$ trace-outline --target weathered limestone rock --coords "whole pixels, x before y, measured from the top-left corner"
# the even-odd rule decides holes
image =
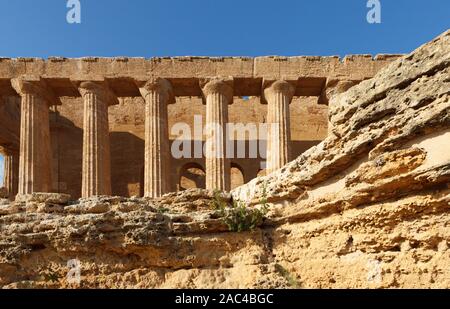
[[[352,87],[358,84],[360,81],[353,80],[349,80],[329,79],[325,87],[323,92],[319,98],[319,104],[325,104],[330,105],[330,98],[334,97],[336,95],[344,93]],[[332,134],[331,133],[333,129],[333,124],[329,120],[328,125],[328,134]]]
[[[69,202],[71,198],[70,195],[65,194],[53,193],[33,193],[31,194],[21,195],[17,196],[16,201],[17,202],[23,202],[28,203],[26,202],[47,203],[51,203],[56,204],[65,205]]]
[[[198,211],[207,210],[211,208],[211,201],[214,196],[214,190],[191,189],[177,193],[172,193],[168,194],[157,200],[157,202],[166,206],[173,213],[188,213]],[[220,196],[226,202],[231,202],[231,195],[226,193],[225,193]]]
[[[333,128],[332,134],[319,145],[310,149],[302,155],[272,175],[257,179],[242,187],[235,190],[233,194],[236,198],[256,202],[260,199],[264,183],[273,202],[288,200],[292,202],[305,197],[325,184],[335,184],[337,191],[342,189],[337,181],[357,168],[363,161],[375,161],[381,154],[399,149],[409,142],[419,142],[419,139],[437,139],[441,144],[438,150],[445,154],[444,147],[448,144],[442,142],[447,135],[449,116],[448,112],[449,72],[448,62],[450,58],[448,48],[449,35],[447,31],[434,41],[423,46],[411,54],[381,70],[375,78],[363,82],[331,100],[330,105],[330,117]],[[444,164],[448,158],[443,154],[435,164]]]
[[[384,69],[371,80],[366,81],[331,99],[332,134],[321,143],[274,173],[257,179],[233,191],[227,201],[240,200],[251,206],[260,203],[266,191],[271,210],[262,225],[253,232],[230,233],[216,211],[209,208],[213,195],[211,191],[195,190],[168,194],[157,199],[106,197],[79,200],[70,205],[51,206],[48,200],[18,201],[0,205],[0,286],[7,288],[25,287],[34,288],[64,287],[79,288],[295,288],[450,288],[450,211],[450,30]],[[67,260],[79,259],[81,268],[81,281],[78,285],[67,282]]]

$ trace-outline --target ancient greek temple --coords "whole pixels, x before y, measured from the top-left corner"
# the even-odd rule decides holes
[[[34,58],[0,59],[0,150],[5,160],[4,186],[10,197],[38,192],[54,192],[70,194],[73,198],[109,195],[159,197],[169,192],[195,187],[227,191],[252,179],[263,173],[269,173],[282,167],[290,160],[325,138],[328,132],[327,107],[329,97],[373,76],[387,64],[396,59],[399,55],[358,55],[343,57],[288,57],[224,58],[190,57],[166,58],[88,58],[72,59],[60,58],[38,59]],[[171,150],[174,140],[179,137],[172,129],[176,123],[184,123],[194,129],[196,115],[201,117],[204,126],[213,125],[225,126],[229,123],[265,123],[270,124],[264,143],[265,157],[231,157],[215,155],[174,158]],[[214,150],[227,148],[225,130],[213,139]],[[204,143],[205,136],[200,135],[189,139],[189,143]],[[259,137],[247,135],[241,138],[247,146]]]

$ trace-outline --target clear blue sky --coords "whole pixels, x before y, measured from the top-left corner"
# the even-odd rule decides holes
[[[450,0],[380,0],[382,5],[382,23],[377,25],[368,24],[366,20],[367,10],[367,0],[171,0],[80,0],[82,8],[82,24],[73,26],[66,22],[67,0],[0,0],[0,56],[9,57],[37,57],[60,56],[72,57],[89,56],[139,56],[143,57],[189,55],[222,56],[241,55],[246,56],[269,55],[339,55],[363,53],[406,53],[450,28]]]

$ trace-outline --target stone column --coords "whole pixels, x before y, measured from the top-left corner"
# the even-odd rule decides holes
[[[83,82],[79,85],[79,89],[84,101],[83,148],[82,171],[82,198],[105,195],[111,195],[111,175],[110,152],[109,126],[108,117],[108,106],[114,103],[117,99],[111,92],[106,84],[102,82],[87,82]]]
[[[10,199],[13,200],[18,192],[18,186],[19,164],[19,152],[12,150],[6,150],[4,156],[4,179],[3,183],[8,193]]]
[[[171,153],[170,154],[168,127],[168,114],[167,105],[175,102],[172,86],[168,80],[158,78],[147,82],[141,87],[139,87],[141,94],[145,100],[145,156],[144,179],[144,196],[152,198],[160,197],[170,191],[169,177],[170,173],[169,165]]]
[[[15,78],[12,82],[13,87],[21,97],[21,114],[20,137],[19,179],[18,190],[18,195],[30,194],[34,192],[51,192],[51,153],[49,121],[49,106],[56,103],[56,99],[51,95],[49,90],[42,81],[27,81]]]
[[[267,122],[268,126],[267,145],[267,175],[285,165],[290,161],[291,137],[290,126],[290,115],[289,106],[295,93],[295,87],[285,81],[274,81],[271,85],[264,89],[264,96],[268,106],[268,111]]]
[[[228,122],[228,105],[233,103],[233,87],[232,80],[214,79],[207,82],[202,89],[206,102],[206,143],[205,147],[206,167],[206,189],[213,190],[229,191],[231,185],[230,166],[230,162],[226,155],[226,147],[227,141],[226,126]]]

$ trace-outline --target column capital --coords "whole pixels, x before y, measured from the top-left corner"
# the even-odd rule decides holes
[[[291,82],[284,80],[265,80],[263,81],[262,90],[263,88],[262,95],[262,103],[267,104],[268,99],[269,99],[275,95],[281,93],[289,98],[289,101],[291,101],[296,91],[296,86]]]
[[[115,105],[119,104],[118,98],[115,94],[110,88],[106,81],[85,81],[81,82],[77,82],[75,83],[80,93],[83,98],[89,94],[94,94],[100,97],[100,99],[109,105]]]
[[[136,82],[137,85],[141,94],[144,99],[152,92],[158,92],[166,100],[167,104],[173,104],[176,102],[174,93],[173,88],[171,84],[167,79],[161,78],[153,78],[145,82]]]
[[[11,80],[11,84],[15,91],[21,96],[29,94],[33,95],[38,96],[43,99],[47,102],[48,106],[57,105],[61,105],[60,99],[54,94],[52,90],[45,81],[38,77],[30,77],[29,76],[25,77],[15,78]]]
[[[215,78],[203,79],[199,81],[200,86],[202,90],[203,95],[206,99],[206,97],[211,94],[219,93],[225,96],[230,104],[231,104],[233,100],[234,90],[234,82],[233,78],[227,78],[217,77]]]

